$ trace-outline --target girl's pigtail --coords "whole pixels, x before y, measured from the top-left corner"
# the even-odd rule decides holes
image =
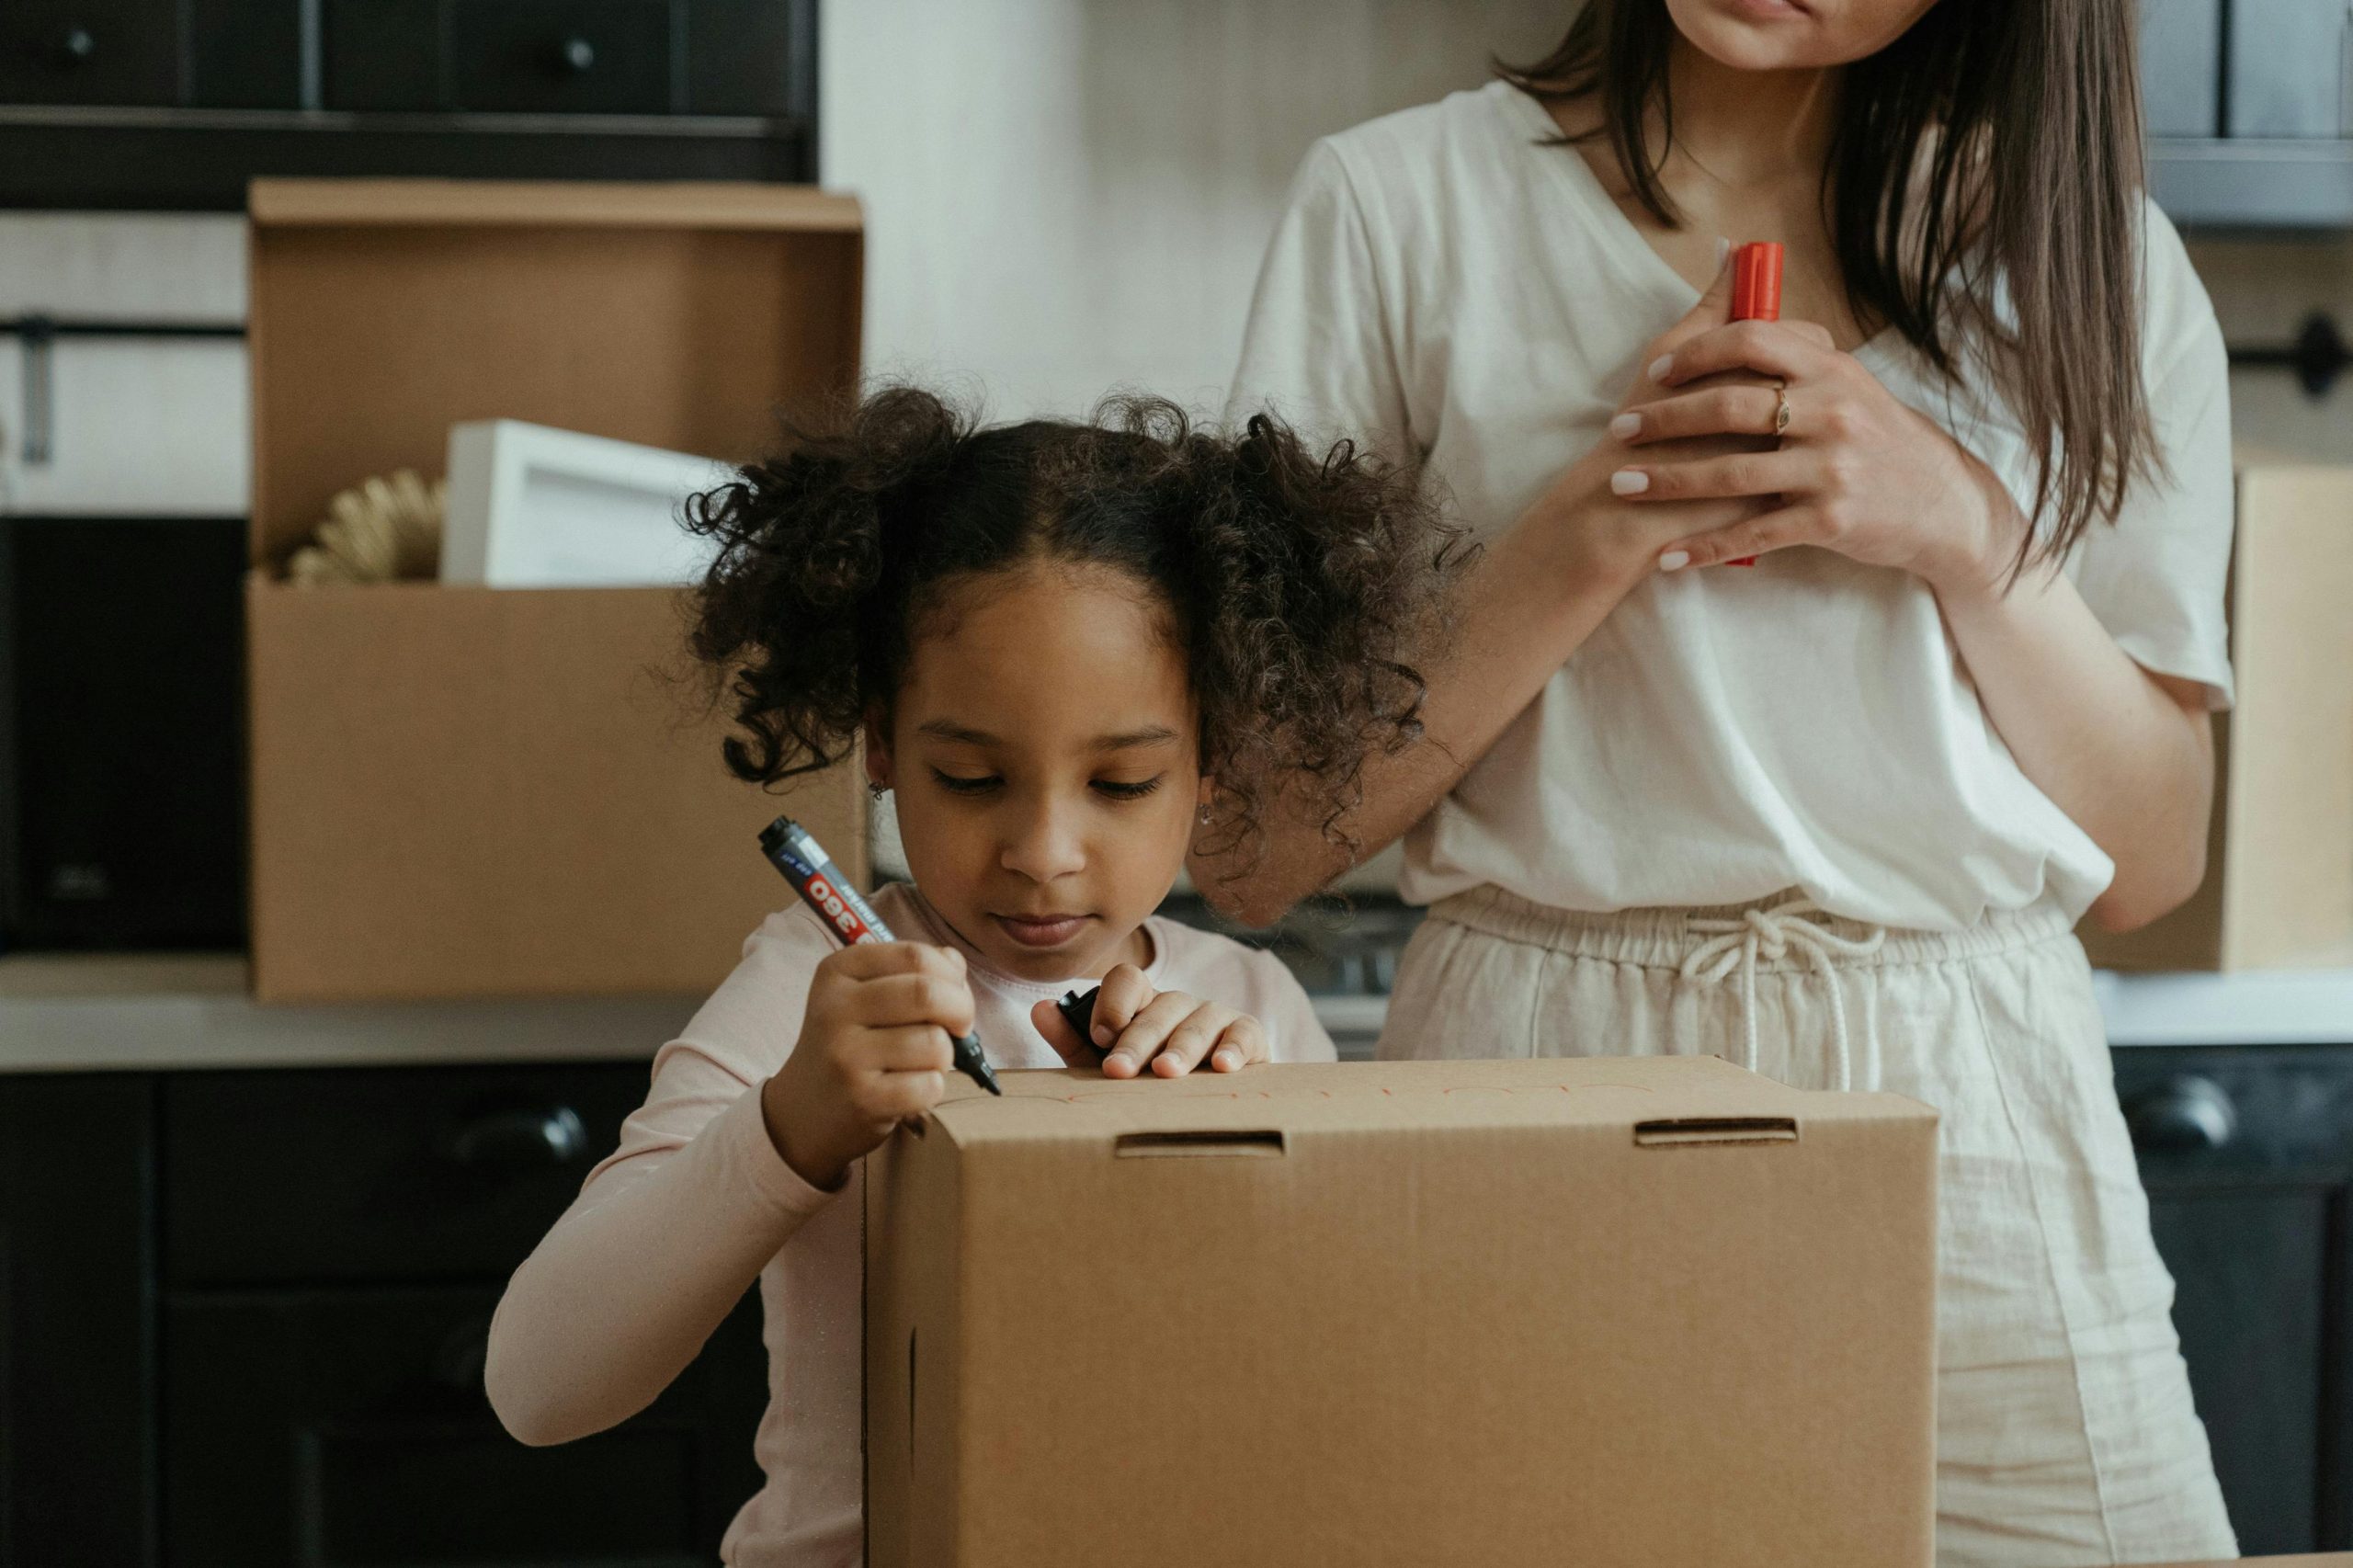
[[[689,646],[714,676],[741,731],[722,743],[726,764],[740,778],[767,784],[833,765],[849,753],[863,724],[871,693],[861,669],[873,662],[877,639],[892,633],[875,603],[891,554],[888,539],[915,511],[928,474],[950,460],[964,429],[962,418],[938,398],[912,389],[891,389],[866,401],[844,428],[816,437],[798,432],[790,454],[741,468],[733,482],[688,499],[686,526],[717,541],[718,551],[702,581]]]

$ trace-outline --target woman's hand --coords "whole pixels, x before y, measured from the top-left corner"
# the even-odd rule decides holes
[[[1758,514],[1725,527],[1682,532],[1664,542],[1655,562],[1664,570],[1711,565],[1798,545],[1816,545],[1863,562],[1913,572],[1942,592],[1980,593],[1999,582],[2012,557],[2022,518],[1994,474],[1937,426],[1896,399],[1854,356],[1837,350],[1810,324],[1741,322],[1709,330],[1669,350],[1650,367],[1650,379],[1665,395],[1624,410],[1612,427],[1631,451],[1611,480],[1617,493],[1643,505],[1748,497],[1768,503]],[[1653,450],[1661,443],[1729,435],[1772,437],[1779,431],[1779,449],[1694,459]],[[1770,379],[1728,383],[1720,378],[1744,372]],[[1776,425],[1782,398],[1790,410],[1785,428]]]
[[[1229,1073],[1268,1059],[1264,1028],[1254,1017],[1176,991],[1156,991],[1139,968],[1122,963],[1105,974],[1092,1014],[1092,1041],[1079,1041],[1051,1000],[1039,1002],[1033,1010],[1033,1021],[1045,1040],[1073,1066],[1094,1066],[1099,1057],[1102,1073],[1112,1078],[1134,1078],[1147,1066],[1163,1078],[1184,1075],[1207,1058],[1213,1071]]]
[[[900,1122],[919,1118],[941,1098],[953,1061],[952,1040],[972,1029],[975,1008],[961,952],[914,942],[862,943],[832,952],[815,967],[799,1040],[783,1066],[761,1087],[763,1115],[772,1142],[786,1164],[813,1187],[829,1191],[842,1185],[851,1163],[882,1142]]]

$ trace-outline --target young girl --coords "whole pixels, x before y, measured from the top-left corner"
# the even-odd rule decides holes
[[[735,1518],[721,1551],[737,1568],[855,1562],[861,1539],[859,1157],[942,1097],[953,1036],[975,1028],[997,1068],[1081,1066],[1121,1078],[1334,1056],[1298,984],[1273,958],[1153,915],[1199,833],[1238,850],[1252,837],[1270,774],[1306,765],[1284,788],[1324,822],[1339,818],[1363,759],[1413,740],[1421,684],[1401,654],[1435,622],[1442,540],[1410,479],[1343,446],[1319,460],[1263,417],[1234,440],[1190,429],[1175,407],[1148,400],[1110,404],[1108,423],[978,428],[931,395],[904,388],[875,395],[842,427],[699,500],[692,520],[722,546],[704,585],[693,647],[728,682],[743,733],[724,746],[733,772],[767,783],[838,760],[861,735],[871,789],[892,794],[914,884],[883,888],[876,910],[907,941],[839,949],[797,902],[753,933],[739,967],[655,1062],[650,1096],[571,1208],[512,1278],[492,1328],[486,1384],[501,1420],[526,1443],[557,1443],[607,1428],[647,1405],[688,1363],[756,1278],[766,1307],[771,1399],[755,1445],[768,1483]],[[1092,1041],[1073,1038],[1052,1000],[1100,980]]]
[[[1948,1568],[2044,1568],[2236,1555],[2177,1346],[2075,919],[2137,925],[2176,904],[2200,882],[2212,773],[2208,715],[2231,697],[2222,608],[2233,515],[2222,336],[2180,242],[2141,189],[2132,0],[1586,0],[1556,51],[1498,82],[1334,136],[1312,153],[1267,257],[1234,392],[1426,457],[1486,548],[1463,586],[1460,653],[1427,665],[1429,745],[1369,767],[1353,832],[1368,846],[1405,835],[1404,895],[1433,908],[1400,965],[1382,1051],[1718,1052],[1794,1084],[1892,1088],[1942,1112],[1938,1559]],[[1337,869],[1324,834],[1275,818],[1235,902],[1263,918]],[[1727,321],[1722,238],[1786,244],[1785,323]]]

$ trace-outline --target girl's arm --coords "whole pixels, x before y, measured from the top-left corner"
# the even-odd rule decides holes
[[[484,1382],[494,1410],[512,1435],[529,1444],[559,1443],[608,1428],[645,1407],[682,1371],[771,1259],[846,1183],[851,1165],[899,1123],[938,1101],[952,1059],[949,1038],[972,1028],[973,1006],[961,954],[910,942],[876,943],[835,950],[803,910],[771,918],[747,946],[745,960],[688,1027],[687,1036],[657,1055],[649,1099],[624,1125],[620,1149],[592,1172],[580,1196],[510,1280],[493,1320]],[[776,1040],[777,1020],[800,1017],[799,1037],[787,1052]],[[856,1270],[854,1247],[838,1261]]]
[[[624,1125],[620,1149],[593,1172],[579,1197],[514,1276],[494,1312],[484,1382],[494,1411],[511,1434],[529,1445],[564,1442],[610,1427],[645,1407],[686,1368],[771,1258],[829,1197],[796,1176],[774,1150],[754,1081],[705,1049],[683,1042],[666,1047],[657,1060],[649,1100]]]

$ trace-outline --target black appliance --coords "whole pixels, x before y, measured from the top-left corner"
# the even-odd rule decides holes
[[[244,519],[0,517],[0,947],[40,949],[243,947],[245,933],[242,657],[246,527]]]

